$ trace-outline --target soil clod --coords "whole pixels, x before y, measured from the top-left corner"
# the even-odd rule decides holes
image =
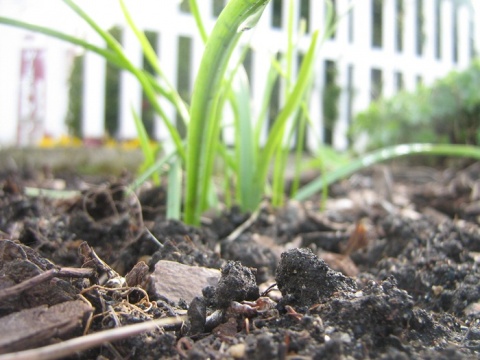
[[[221,277],[215,292],[215,301],[218,308],[225,309],[229,307],[231,302],[234,301],[240,302],[244,300],[255,300],[260,296],[258,287],[256,283],[255,271],[242,265],[240,262],[234,261],[229,261],[222,269]]]
[[[327,301],[335,292],[351,292],[355,291],[356,287],[355,281],[329,268],[327,264],[321,259],[316,256],[310,249],[292,249],[282,254],[280,262],[277,269],[276,278],[277,285],[284,298],[282,300],[283,304],[295,305],[305,307],[309,307],[319,302]]]

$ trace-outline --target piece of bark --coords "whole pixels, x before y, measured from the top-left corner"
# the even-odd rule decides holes
[[[78,300],[61,303],[50,307],[44,305],[33,308],[20,311],[0,318],[0,354],[33,348],[50,343],[56,339],[67,339],[79,333],[83,330],[87,320],[94,309],[84,301]]]

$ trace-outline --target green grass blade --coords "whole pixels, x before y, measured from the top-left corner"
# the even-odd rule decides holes
[[[213,139],[211,135],[215,135],[219,117],[217,113],[217,109],[221,86],[227,67],[228,61],[242,33],[238,31],[243,22],[255,14],[263,11],[268,1],[238,0],[230,0],[220,15],[208,40],[195,83],[190,108],[191,116],[187,141],[187,148],[188,160],[186,164],[186,193],[184,221],[189,224],[199,224],[201,214],[209,192],[204,191],[208,186],[211,175],[210,171],[212,167],[208,162],[213,162],[217,139]]]
[[[208,35],[206,30],[199,10],[198,5],[196,0],[189,0],[190,9],[191,13],[194,18],[197,28],[202,39],[203,43],[207,43]]]
[[[185,126],[189,121],[189,113],[184,101],[165,75],[160,65],[157,55],[152,47],[145,34],[145,33],[138,28],[132,18],[125,4],[124,0],[119,0],[122,11],[129,26],[136,36],[142,48],[142,50],[147,60],[157,74],[161,77],[167,88],[168,98],[175,107],[179,114]]]
[[[237,199],[243,211],[254,211],[258,204],[257,199],[259,195],[254,193],[258,191],[258,186],[253,186],[256,160],[256,148],[253,142],[253,129],[251,121],[250,100],[250,89],[247,75],[243,66],[240,66],[235,77],[233,87],[235,94],[231,101],[234,112],[236,116],[235,125],[235,149],[236,159],[238,166],[238,171],[236,174],[237,179],[238,197]]]
[[[181,161],[175,156],[170,163],[170,166],[168,172],[167,204],[167,211],[166,215],[167,219],[171,219],[180,220],[181,216],[181,207],[182,185],[182,176]]]
[[[404,144],[381,149],[365,155],[356,160],[349,162],[347,165],[318,178],[301,188],[293,198],[297,200],[302,201],[312,196],[323,188],[362,169],[366,168],[374,164],[400,157],[418,154],[423,154],[429,156],[445,156],[471,158],[480,160],[480,147],[464,145],[436,144]]]
[[[298,79],[285,105],[281,111],[271,129],[261,157],[259,163],[256,180],[257,183],[265,183],[267,178],[268,170],[270,162],[274,153],[277,148],[283,142],[283,133],[285,125],[290,117],[297,109],[309,85],[318,46],[319,32],[318,30],[312,34],[312,38],[310,46],[303,60],[299,73]]]
[[[132,106],[131,110],[135,125],[140,144],[144,158],[144,162],[141,168],[145,169],[153,165],[155,161],[155,152],[150,142],[150,140],[144,125],[142,121]],[[158,173],[153,173],[152,177],[154,184],[159,185],[160,183],[160,179]]]
[[[138,176],[136,178],[133,183],[129,186],[128,191],[135,191],[146,181],[150,178],[156,173],[161,174],[166,171],[165,168],[167,167],[168,163],[172,161],[173,157],[178,155],[177,151],[173,151],[173,152],[156,160],[155,163]]]
[[[301,106],[300,118],[298,124],[299,122],[297,141],[295,148],[294,157],[294,172],[290,192],[290,197],[292,197],[298,190],[300,182],[302,157],[305,143],[306,126],[310,116],[307,104],[304,100]]]
[[[4,17],[0,17],[0,24],[2,24],[20,28],[32,31],[46,35],[80,46],[101,56],[115,65],[121,68],[125,68],[123,62],[119,59],[115,53],[110,50],[104,49],[87,42],[84,40],[58,31],[53,29],[20,21],[13,19]]]
[[[101,56],[114,65],[121,69],[128,69],[125,63],[120,59],[116,53],[111,50],[105,49],[92,44],[80,38],[75,37],[53,29],[16,20],[4,17],[0,17],[0,24],[3,24],[28,30],[43,34],[52,37],[80,46]],[[156,80],[151,74],[147,74],[149,82],[156,92],[163,96],[174,105],[176,100],[172,94],[172,88],[170,85],[170,90],[167,90],[160,84]],[[187,105],[181,99],[181,105],[177,106],[176,107],[182,117],[188,121],[189,118]]]
[[[294,1],[290,0],[288,4],[289,9],[288,10],[287,33],[287,40],[286,63],[286,76],[285,97],[288,97],[290,92],[293,79],[293,65],[295,53],[294,42],[293,38],[294,34]]]
[[[255,122],[254,143],[256,147],[256,152],[258,153],[263,128],[267,119],[267,115],[272,94],[275,84],[279,76],[279,73],[272,64],[269,69],[267,76],[265,88],[263,95],[260,111]],[[272,58],[272,63],[277,59]]]
[[[156,97],[155,91],[149,80],[148,76],[142,70],[137,68],[133,65],[125,54],[121,46],[110,33],[104,30],[87,14],[71,0],[63,0],[66,4],[94,29],[106,42],[110,49],[117,54],[123,67],[131,72],[139,81],[150,103],[157,113],[161,115],[179,154],[184,161],[185,159],[185,152],[180,135],[169,119],[165,117],[165,114],[162,110]]]
[[[180,155],[184,160],[185,156],[185,152],[182,146],[182,142],[177,130],[171,123],[162,110],[156,98],[156,88],[157,92],[162,87],[158,86],[154,88],[151,78],[139,69],[135,68],[125,55],[120,45],[109,33],[103,30],[85,13],[75,4],[69,0],[63,1],[81,16],[107,43],[111,50],[102,49],[87,42],[81,39],[64,34],[55,30],[3,17],[0,17],[0,23],[38,32],[50,36],[81,46],[100,55],[120,68],[130,71],[140,82],[147,96],[155,110],[161,116],[165,123]]]

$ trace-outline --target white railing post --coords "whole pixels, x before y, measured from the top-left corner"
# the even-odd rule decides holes
[[[308,148],[312,151],[316,151],[322,145],[324,138],[324,128],[322,98],[322,91],[325,81],[325,71],[323,49],[322,47],[320,55],[317,59],[314,71],[315,71],[315,77],[313,81],[310,102],[310,114],[313,123],[307,131],[306,142]],[[318,28],[322,31],[325,30],[325,5],[324,1],[312,0],[310,2],[310,28],[313,30]]]
[[[441,1],[440,19],[441,23],[440,27],[441,37],[441,60],[443,69],[453,67],[453,5],[451,1]]]
[[[414,91],[417,86],[417,69],[411,64],[415,64],[417,56],[416,53],[416,13],[416,0],[404,0],[404,26],[402,60],[403,65],[402,70],[405,90],[410,91]]]
[[[371,81],[371,66],[369,56],[371,52],[372,24],[372,0],[367,0],[358,5],[353,8],[354,36],[352,48],[355,58],[353,73],[353,87],[354,91],[353,108],[355,113],[361,110],[366,109],[370,102],[372,86]]]
[[[395,50],[395,37],[396,33],[395,31],[396,23],[395,18],[396,14],[395,9],[395,0],[384,0],[383,3],[382,16],[383,20],[382,27],[382,56],[387,60],[382,63],[383,80],[382,89],[382,97],[389,97],[394,95],[396,89],[395,76],[395,72],[397,63],[395,57],[396,57]]]
[[[347,135],[349,123],[349,108],[348,69],[349,65],[346,58],[341,53],[336,62],[337,74],[336,85],[340,87],[340,95],[338,101],[338,118],[334,126],[332,144],[335,149],[340,150],[345,150],[348,146],[348,140]],[[349,0],[337,0],[336,5],[337,14],[342,17],[337,24],[336,39],[336,44],[340,51],[345,51],[348,47],[349,27],[349,23],[347,13],[349,6]]]
[[[44,133],[54,138],[67,134],[67,127],[65,121],[67,112],[68,100],[68,91],[64,91],[64,79],[68,79],[70,70],[67,61],[67,48],[64,43],[52,38],[46,38],[45,45],[49,50],[45,52],[47,65],[46,72],[46,95]]]
[[[0,26],[0,54],[8,54],[8,56],[0,56],[0,98],[2,99],[0,109],[1,128],[0,135],[0,146],[7,145],[9,146],[17,144],[17,131],[19,124],[19,104],[20,82],[21,46],[25,34],[16,29],[5,26]],[[0,10],[4,10],[1,3]]]
[[[91,140],[96,141],[103,139],[105,132],[104,120],[105,116],[105,79],[106,63],[105,59],[94,53],[87,51],[84,58],[83,93],[82,118],[82,136],[87,142]],[[104,46],[103,42],[97,34],[90,32],[89,41],[99,46]]]
[[[142,96],[142,92],[140,84],[132,74],[124,70],[122,70],[120,74],[120,88],[119,111],[119,129],[118,138],[122,140],[136,138],[137,136],[132,110],[132,108],[141,119],[142,113],[141,106]],[[141,68],[142,66],[142,52],[141,47],[134,33],[128,27],[123,27],[122,36],[122,42],[126,55],[134,66]]]
[[[473,12],[472,17],[473,15],[473,33],[472,35],[474,36],[473,43],[474,49],[474,53],[478,58],[480,55],[480,2],[478,1],[472,0]]]
[[[422,73],[424,78],[425,84],[431,84],[437,76],[438,71],[436,66],[435,55],[435,43],[436,39],[435,28],[435,0],[423,0],[423,5],[424,27],[425,35],[423,58],[422,65],[426,64],[426,66],[422,66]]]
[[[460,6],[458,10],[457,17],[458,30],[457,34],[458,62],[458,66],[461,68],[466,68],[470,61],[470,41],[471,41],[469,32],[470,28],[470,14],[469,10],[467,6]]]

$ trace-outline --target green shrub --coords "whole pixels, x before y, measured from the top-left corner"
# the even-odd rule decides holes
[[[445,144],[457,144],[480,145],[480,61],[475,61],[468,69],[462,72],[453,72],[444,78],[437,81],[430,87],[419,87],[414,93],[401,92],[389,99],[382,99],[373,103],[367,110],[357,115],[350,131],[353,138],[364,132],[368,134],[368,148],[372,149],[394,144],[422,142]]]

